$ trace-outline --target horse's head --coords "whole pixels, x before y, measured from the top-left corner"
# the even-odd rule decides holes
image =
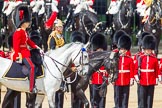
[[[124,0],[121,6],[122,6],[121,9],[121,14],[124,15],[126,16],[124,17],[132,17],[133,12],[132,1],[133,0]]]
[[[79,49],[74,51],[73,51],[71,55],[71,58],[72,62],[76,67],[79,74],[80,75],[84,75],[88,73],[89,64],[88,66],[89,59],[88,52],[87,54],[86,48],[88,47],[86,43],[85,47],[83,43],[80,47],[78,46],[79,47],[75,49]]]
[[[105,67],[105,68],[108,72],[110,76],[110,81],[113,82],[117,79],[118,75],[118,66],[119,56],[119,52],[112,52],[114,51],[110,52],[110,54],[106,57],[105,58],[103,64]]]

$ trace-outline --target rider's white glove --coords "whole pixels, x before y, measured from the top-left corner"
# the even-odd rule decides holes
[[[33,0],[34,1],[30,2],[30,6],[33,7],[35,6],[36,2],[37,1]]]
[[[77,5],[80,3],[80,0],[71,0],[70,3],[71,4],[76,6]]]
[[[44,52],[39,46],[35,46],[37,47],[37,50],[38,48],[41,55],[45,53]]]
[[[90,6],[93,5],[93,1],[87,1],[83,2],[83,4]]]

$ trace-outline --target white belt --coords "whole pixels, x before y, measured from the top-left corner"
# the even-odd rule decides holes
[[[156,70],[152,69],[141,69],[141,72],[154,72]]]
[[[119,70],[119,73],[126,73],[130,72],[130,70]]]
[[[106,72],[106,70],[102,70],[98,69],[100,70],[96,72]]]

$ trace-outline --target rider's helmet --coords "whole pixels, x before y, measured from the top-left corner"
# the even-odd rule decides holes
[[[152,4],[153,0],[144,0],[144,2],[148,8],[151,4]]]
[[[18,7],[17,7],[15,12],[17,12],[15,14],[14,21],[17,28],[18,28],[25,22],[31,22],[31,13],[28,6],[26,5],[18,5]]]
[[[124,35],[120,37],[118,41],[118,45],[117,45],[119,49],[123,48],[127,50],[130,50],[132,41],[131,42],[131,38],[127,35]]]
[[[143,38],[143,42],[142,45],[143,49],[149,49],[154,50],[155,48],[156,43],[156,39],[155,36],[151,35],[148,35]]]
[[[87,42],[86,41],[84,33],[83,33],[79,31],[75,31],[71,33],[70,40],[72,42],[78,42],[76,41],[83,43]]]
[[[63,24],[61,20],[60,19],[56,19],[54,22],[54,27],[63,27]]]
[[[107,50],[107,46],[108,42],[107,44],[107,39],[105,35],[101,33],[97,32],[95,33],[93,33],[90,38],[91,47],[93,51],[97,50],[98,48],[102,48],[103,50]]]

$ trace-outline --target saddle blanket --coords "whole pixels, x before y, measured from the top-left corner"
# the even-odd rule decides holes
[[[30,73],[25,65],[19,64],[15,62],[12,62],[12,64],[11,62],[8,68],[8,70],[7,68],[2,78],[13,80],[27,80],[28,78],[28,74]],[[41,65],[37,67],[36,70],[35,76],[36,78],[40,78],[44,77],[44,73],[43,68]]]

